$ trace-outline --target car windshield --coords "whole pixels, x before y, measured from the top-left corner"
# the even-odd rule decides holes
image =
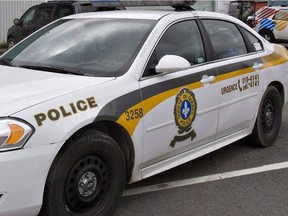
[[[146,20],[116,19],[89,19],[67,19],[59,20],[45,27],[20,43],[8,52],[2,57],[16,66],[38,69],[42,68],[60,68],[69,71],[78,71],[79,74],[104,77],[113,77],[123,75],[129,68],[154,25],[156,21]]]

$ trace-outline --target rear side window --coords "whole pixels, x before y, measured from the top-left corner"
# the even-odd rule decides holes
[[[56,19],[66,16],[70,15],[74,13],[73,6],[71,5],[58,5],[57,8],[54,18],[55,19]]]
[[[41,7],[37,10],[35,18],[36,24],[37,25],[43,26],[47,24],[52,21],[52,18],[54,6],[44,6],[42,7]]]
[[[255,36],[243,28],[241,28],[241,30],[245,35],[247,37],[249,45],[248,43],[248,45],[250,48],[251,49],[250,52],[256,52],[261,51],[263,50],[263,46],[261,41]]]
[[[288,21],[288,10],[278,10],[280,11],[276,14],[274,19],[279,20]]]
[[[241,55],[248,53],[247,52],[246,46],[243,38],[240,32],[237,27],[233,24],[229,22],[217,20],[203,20],[203,23],[206,29],[211,40],[215,55],[216,59],[221,59],[228,58]]]

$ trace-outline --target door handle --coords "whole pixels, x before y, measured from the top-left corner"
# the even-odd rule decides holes
[[[211,85],[209,84],[214,81],[216,78],[217,77],[213,76],[203,75],[201,80],[199,81],[205,86]]]
[[[253,66],[251,67],[255,70],[260,69],[264,66],[263,65],[262,63],[255,62]]]

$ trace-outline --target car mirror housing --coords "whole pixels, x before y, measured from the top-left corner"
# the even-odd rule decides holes
[[[173,72],[184,70],[185,70],[191,67],[190,63],[184,58],[176,55],[166,55],[162,57],[159,62],[155,69],[157,74],[158,73]]]
[[[17,19],[13,19],[15,20],[13,21],[15,25],[22,25],[22,23],[20,19],[16,18]]]

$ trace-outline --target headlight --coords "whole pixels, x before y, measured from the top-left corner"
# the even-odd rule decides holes
[[[32,134],[34,130],[33,130],[32,126],[28,125],[28,124],[21,121],[15,119],[11,119],[7,118],[8,119],[0,119],[0,151],[3,151],[15,149],[22,148],[28,139]]]

